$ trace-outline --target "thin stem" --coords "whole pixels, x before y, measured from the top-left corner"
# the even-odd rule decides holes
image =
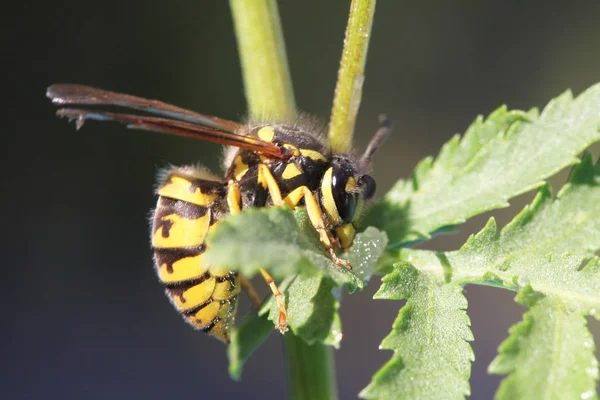
[[[329,129],[329,141],[333,152],[348,152],[352,145],[352,139],[356,117],[360,104],[364,79],[364,71],[375,7],[376,0],[353,0],[351,6],[337,82]]]
[[[235,28],[241,62],[249,113],[251,118],[260,119],[266,118],[293,119],[296,115],[296,108],[277,5],[276,0],[229,0]]]
[[[331,347],[318,343],[309,345],[302,339],[289,333],[284,336],[286,368],[288,372],[287,377],[290,395],[291,400],[331,400],[337,398],[335,383],[335,373]]]
[[[275,0],[230,0],[242,66],[249,112],[251,118],[262,118],[266,116],[284,119],[292,119],[297,115],[277,7]],[[334,364],[331,349],[327,346],[320,344],[309,345],[289,331],[284,337],[285,355],[290,397],[295,400],[336,400]],[[232,376],[239,376],[239,368],[235,367]]]

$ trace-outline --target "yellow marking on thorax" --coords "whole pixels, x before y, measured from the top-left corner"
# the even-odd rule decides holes
[[[159,266],[158,271],[159,278],[162,282],[167,283],[179,282],[192,279],[196,279],[202,276],[209,268],[202,261],[203,254],[198,254],[200,255],[189,257],[185,257],[178,260],[172,264],[173,273],[169,273],[167,269],[167,264],[165,263]]]
[[[271,126],[267,126],[260,128],[257,133],[258,137],[263,140],[266,141],[270,142],[273,140],[275,132],[274,133],[274,128]]]
[[[179,216],[176,214],[172,214],[162,217],[160,221],[165,223],[159,226],[152,238],[152,246],[159,248],[168,248],[191,247],[198,246],[203,243],[210,224],[210,210],[207,210],[205,215],[196,219],[190,219]],[[160,224],[160,222],[155,222],[155,224]]]
[[[300,149],[300,154],[306,157],[316,161],[320,161],[327,162],[327,158],[322,154],[317,151],[309,149]]]
[[[283,147],[292,151],[293,156],[298,156],[301,154],[298,148],[292,144],[286,143],[282,145],[284,146]]]
[[[181,296],[173,296],[172,298],[174,305],[178,310],[183,311],[194,308],[209,300],[214,292],[216,281],[215,277],[211,276],[199,284],[198,284],[183,292]]]
[[[282,174],[283,179],[291,179],[297,176],[302,174],[302,172],[299,168],[295,163],[292,162],[287,165]]]
[[[324,175],[321,185],[321,191],[323,195],[322,199],[326,214],[327,218],[332,225],[338,225],[343,223],[335,204],[335,200],[333,196],[332,187],[332,173],[333,169],[329,168]]]
[[[239,155],[235,157],[234,162],[234,172],[233,170],[234,177],[236,181],[240,181],[248,170],[249,169],[248,165],[243,162],[242,157]]]
[[[158,190],[158,195],[179,200],[202,206],[210,205],[218,198],[218,194],[202,193],[201,187],[196,187],[195,191],[191,192],[192,182],[185,178],[177,176],[171,176],[168,182]]]

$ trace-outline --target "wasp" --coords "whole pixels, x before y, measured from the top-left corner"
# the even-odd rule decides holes
[[[250,207],[266,207],[282,205],[304,207],[324,249],[335,264],[342,268],[351,268],[350,264],[336,254],[336,249],[347,251],[351,246],[366,203],[375,194],[376,182],[369,174],[372,156],[390,134],[391,124],[387,118],[380,117],[380,127],[362,155],[332,152],[323,134],[301,121],[290,123],[239,123],[201,114],[159,101],[73,84],[56,84],[47,88],[47,96],[53,103],[64,107],[57,111],[57,115],[75,121],[78,130],[86,119],[124,123],[130,128],[195,138],[226,145],[224,157],[225,174],[223,179],[198,166],[172,167],[160,172],[157,187],[158,202],[152,216],[151,237],[156,273],[173,305],[193,327],[228,343],[240,288],[244,287],[257,305],[260,301],[248,281],[230,269],[209,265],[203,261],[206,234],[217,227],[225,215],[239,213]],[[287,330],[285,301],[268,271],[261,269],[261,274],[271,289],[279,307],[278,329],[282,332]],[[114,112],[92,109],[72,109],[73,105],[123,107],[139,113]]]

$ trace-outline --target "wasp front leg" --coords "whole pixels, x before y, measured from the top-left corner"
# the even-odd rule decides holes
[[[334,243],[337,244],[336,240],[331,238],[325,226],[325,223],[322,216],[323,214],[318,202],[314,195],[307,186],[301,186],[290,192],[283,201],[291,208],[293,208],[299,203],[302,198],[304,198],[306,209],[311,223],[319,235],[320,240],[328,253],[332,261],[338,266],[343,266],[349,269],[353,269],[348,261],[337,256],[334,249]]]
[[[322,215],[322,211],[316,198],[307,186],[302,186],[298,187],[291,192],[283,200],[278,184],[267,166],[263,164],[259,166],[258,179],[261,184],[268,189],[274,204],[279,205],[285,204],[294,209],[299,202],[304,198],[307,211],[311,223],[319,235],[320,240],[331,259],[337,266],[343,266],[349,269],[353,269],[347,260],[337,257],[334,248],[334,240],[330,237],[325,225]]]
[[[264,268],[260,268],[261,275],[270,288],[277,303],[279,310],[279,315],[278,319],[277,328],[282,334],[288,331],[287,324],[287,313],[283,296],[279,290],[272,277]]]

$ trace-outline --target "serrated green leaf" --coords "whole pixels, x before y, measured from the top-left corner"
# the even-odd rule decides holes
[[[336,266],[325,252],[323,247],[303,208],[298,208],[293,211],[286,206],[266,208],[253,208],[236,215],[228,215],[207,238],[208,249],[205,255],[206,262],[212,265],[225,266],[238,271],[248,278],[254,276],[261,267],[267,269],[277,280],[301,272],[308,276],[321,274],[332,279],[339,286],[347,283],[351,289],[363,287],[373,271],[375,259],[380,255],[387,242],[384,234],[372,228],[358,235],[348,257],[353,266],[352,270]]]
[[[228,347],[227,351],[229,362],[229,373],[232,378],[236,380],[240,380],[243,365],[250,356],[267,338],[273,331],[273,323],[265,316],[261,316],[254,312],[244,318],[242,322],[234,327],[231,334],[231,341]]]
[[[338,313],[340,292],[339,287],[345,284],[351,292],[358,288],[362,289],[374,271],[377,260],[387,246],[387,236],[372,227],[357,235],[350,251],[346,256],[354,268],[350,271],[335,265],[325,253],[322,245],[304,210],[300,207],[293,211],[286,207],[253,208],[236,215],[227,216],[207,238],[206,262],[212,265],[226,266],[248,277],[253,276],[262,267],[268,270],[276,280],[286,302],[288,327],[309,344],[317,342],[338,347],[342,338],[341,323]],[[230,373],[235,377],[240,376],[242,364],[264,335],[263,317],[276,323],[279,313],[275,300],[271,298],[262,307],[256,320],[248,320],[248,326],[237,327],[231,339],[235,349],[230,349]]]
[[[279,279],[292,275],[299,271],[309,274],[318,274],[318,269],[325,270],[332,268],[328,259],[323,250],[313,243],[311,235],[303,234],[305,229],[294,216],[293,211],[286,207],[274,207],[272,208],[253,208],[237,215],[228,215],[208,237],[207,242],[208,247],[205,254],[206,262],[212,265],[227,266],[238,269],[240,273],[249,278],[255,275],[262,267],[270,270],[274,278]]]
[[[307,277],[297,276],[284,286],[283,291],[286,301],[288,327],[293,331],[295,335],[301,337],[309,344],[316,342],[325,342],[327,338],[331,345],[339,346],[339,340],[335,342],[330,339],[334,337],[333,329],[339,331],[339,325],[335,326],[337,310],[339,306],[339,302],[333,294],[334,284],[330,279],[318,275]],[[279,317],[279,309],[273,297],[264,307],[261,313],[265,312],[265,307],[268,311],[268,318],[276,324]],[[341,330],[338,335],[341,341]]]
[[[546,296],[533,295],[531,288],[526,286],[527,295],[519,293],[520,301],[532,307],[524,316],[523,321],[511,328],[509,337],[501,344],[498,355],[490,365],[489,372],[509,375],[501,384],[496,396],[498,400],[527,399],[597,399],[596,388],[598,377],[598,364],[594,356],[594,344],[592,336],[586,326],[586,322],[579,309],[574,310],[559,299]]]
[[[569,91],[550,102],[539,117],[535,110],[528,113],[498,109],[485,120],[479,118],[471,126],[461,141],[457,136],[446,144],[436,160],[427,158],[418,165],[411,179],[398,182],[383,200],[371,207],[365,220],[365,224],[375,226],[386,231],[392,243],[417,241],[428,238],[431,233],[442,227],[459,224],[468,218],[482,212],[508,206],[508,199],[544,184],[543,180],[565,167],[575,163],[577,154],[594,142],[600,140],[600,83],[590,88],[574,100]]]
[[[402,263],[397,265],[394,272],[384,277],[382,286],[375,297],[382,299],[408,299],[406,305],[402,308],[390,334],[383,341],[380,348],[394,350],[394,356],[377,372],[369,386],[362,391],[360,396],[367,399],[462,399],[470,393],[468,379],[470,372],[470,364],[475,357],[468,342],[473,340],[469,319],[465,312],[467,302],[459,285],[446,283],[440,277],[417,270],[409,264]]]
[[[288,325],[295,335],[302,337],[307,343],[321,342],[338,348],[342,338],[341,323],[338,311],[341,294],[335,282],[323,275],[312,275],[306,276],[301,274],[285,280],[280,286],[286,300]],[[368,228],[365,232],[358,234],[351,250],[347,257],[353,267],[352,271],[366,282],[373,272],[378,258],[383,252],[387,244],[385,234],[373,228]],[[274,299],[270,299],[269,303],[262,308],[261,313],[269,311],[269,319],[275,323],[278,318],[278,308]],[[358,287],[349,281],[347,285],[351,292]]]
[[[588,314],[598,318],[597,311],[600,307],[600,260],[593,255],[600,247],[600,162],[594,166],[590,155],[586,154],[580,163],[573,168],[569,180],[554,200],[549,185],[541,187],[532,204],[524,209],[499,234],[494,220],[490,219],[483,230],[469,238],[460,250],[442,253],[423,250],[398,250],[396,255],[422,272],[435,277],[439,281],[450,276],[450,284],[463,285],[468,282],[519,290],[518,301],[533,308],[526,315],[524,322],[511,330],[511,336],[501,349],[503,353],[491,368],[495,373],[511,373],[499,392],[500,398],[574,398],[571,394],[593,396],[597,371],[593,367],[593,349],[587,349],[584,345],[590,337],[583,315]],[[564,368],[555,360],[546,359],[553,351],[559,359],[570,352],[572,357],[564,361],[570,368]],[[549,381],[554,392],[539,392]],[[587,376],[580,376],[583,370]]]
[[[600,247],[600,162],[595,167],[589,154],[573,169],[568,183],[562,189],[554,200],[548,184],[542,187],[532,203],[521,212],[498,234],[494,219],[490,219],[483,230],[469,239],[459,251],[438,253],[421,250],[399,250],[399,256],[420,269],[451,269],[452,281],[460,283],[474,283],[500,285],[513,291],[529,285],[537,292],[559,298],[566,304],[581,307],[582,312],[596,315],[596,310],[600,309],[600,274],[596,266],[597,260],[592,256]],[[579,268],[587,260],[590,264],[585,268]]]
[[[286,300],[288,327],[293,331],[295,335],[300,337],[309,344],[321,342],[339,349],[342,337],[341,319],[337,311],[339,307],[341,294],[339,288],[334,287],[332,281],[321,276],[309,277],[292,276],[284,280],[280,286]],[[275,298],[270,298],[258,313],[267,317],[273,325],[278,321],[279,311]]]

